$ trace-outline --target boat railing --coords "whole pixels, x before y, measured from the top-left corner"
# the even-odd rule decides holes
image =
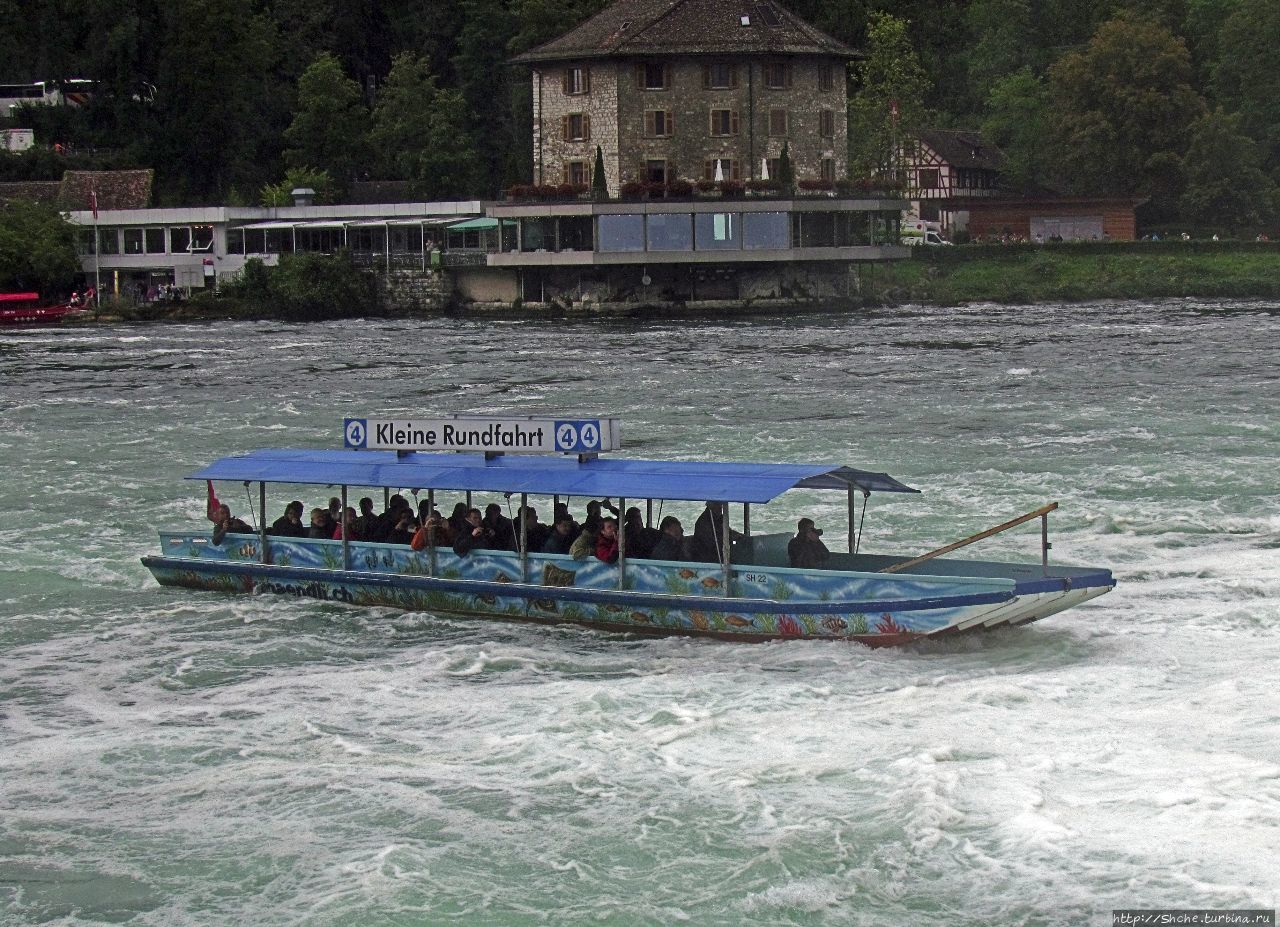
[[[895,573],[904,571],[943,555],[1003,532],[1037,518],[1041,518],[1041,541],[1042,563],[1044,570],[1048,572],[1048,553],[1051,548],[1048,538],[1048,514],[1059,507],[1059,503],[1054,502],[1001,524],[907,561],[894,564],[881,570],[882,573]]]

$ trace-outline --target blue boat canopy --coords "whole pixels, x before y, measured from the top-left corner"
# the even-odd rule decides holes
[[[316,485],[520,493],[588,497],[765,503],[794,488],[918,493],[889,475],[829,464],[774,464],[593,458],[580,461],[575,457],[506,455],[487,460],[483,454],[396,453],[341,450],[263,449],[221,459],[190,475],[187,479],[251,481]]]

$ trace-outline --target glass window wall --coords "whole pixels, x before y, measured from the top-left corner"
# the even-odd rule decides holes
[[[693,249],[693,239],[691,214],[650,214],[647,218],[647,251],[689,251]]]
[[[743,214],[743,237],[744,247],[749,250],[763,250],[786,249],[791,246],[791,228],[788,214],[784,212],[768,212],[756,213],[751,212]]]
[[[640,252],[645,250],[645,230],[644,216],[639,214],[623,214],[619,215],[602,215],[598,217],[598,247],[601,252]]]
[[[742,236],[741,215],[737,213],[697,213],[695,217],[696,248],[700,251],[727,250],[737,250],[742,248]]]

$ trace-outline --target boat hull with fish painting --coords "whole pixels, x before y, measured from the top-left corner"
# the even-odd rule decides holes
[[[517,496],[520,502],[597,498],[618,499],[621,507],[647,500],[718,502],[723,555],[713,563],[629,558],[624,548],[617,563],[520,550],[524,538],[514,537],[515,551],[475,550],[462,557],[444,545],[415,550],[406,545],[285,538],[260,533],[228,536],[219,544],[194,530],[161,532],[161,554],[142,560],[161,585],[240,593],[266,593],[475,618],[578,625],[602,631],[652,635],[689,635],[744,642],[802,638],[851,641],[882,646],[1036,621],[1110,591],[1115,582],[1109,569],[1048,565],[1046,528],[1042,562],[1026,564],[854,552],[854,502],[876,492],[916,492],[885,474],[822,464],[739,464],[532,456],[288,450],[266,450],[223,459],[191,475],[190,479],[258,482],[262,511],[267,509],[267,485],[340,486],[345,504],[349,489],[413,490],[415,495],[462,492]],[[849,551],[833,552],[823,570],[788,567],[785,547],[791,533],[750,534],[751,506],[770,502],[790,489],[838,491],[846,495],[851,515]]]

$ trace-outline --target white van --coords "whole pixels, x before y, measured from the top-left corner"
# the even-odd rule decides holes
[[[951,245],[952,243],[942,238],[940,232],[940,228],[936,222],[928,222],[921,220],[910,220],[903,222],[901,229],[901,240],[904,245]]]

